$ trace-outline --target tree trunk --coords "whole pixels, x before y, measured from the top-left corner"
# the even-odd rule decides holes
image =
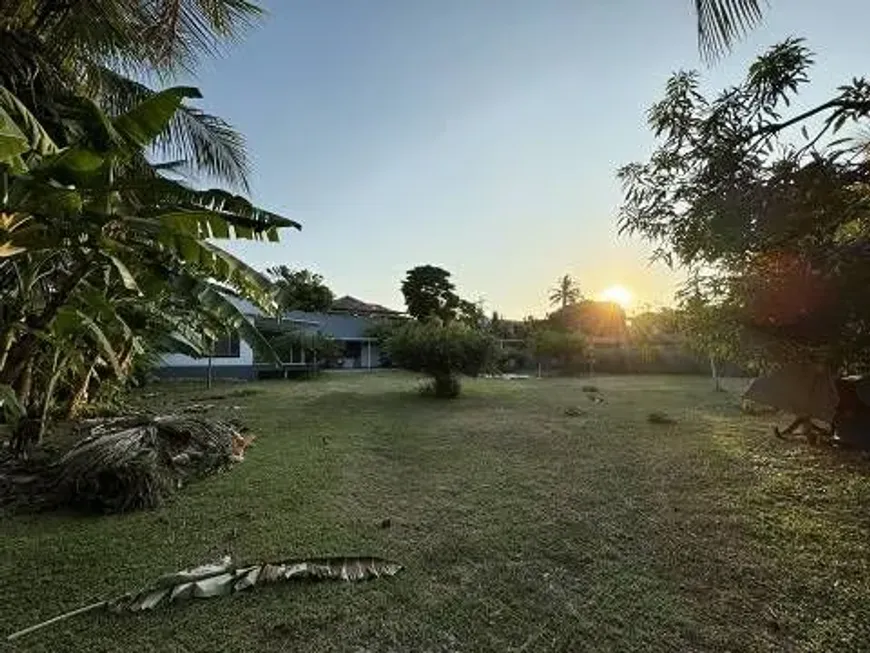
[[[212,356],[208,356],[207,373],[207,389],[212,389],[213,381],[213,360]]]
[[[24,410],[24,414],[18,422],[10,438],[10,449],[15,457],[27,458],[31,448],[38,443],[42,433],[41,421],[31,417],[30,395],[32,386],[33,366],[33,361],[31,357],[27,362],[22,372],[16,380],[16,384],[13,388]]]
[[[4,369],[14,341],[14,330],[11,325],[9,327],[3,335],[2,350],[0,350],[0,370]]]
[[[60,378],[68,360],[69,360],[69,355],[60,360],[59,350],[56,350],[54,357],[51,376],[47,385],[44,395],[42,408],[40,416],[38,434],[35,444],[40,444],[45,434],[52,403],[52,399],[57,382]]]
[[[78,414],[81,407],[87,402],[89,385],[92,376],[95,368],[96,363],[93,363],[84,376],[69,402],[66,411],[66,419],[74,419]]]
[[[0,370],[0,383],[15,386],[18,378],[24,372],[25,368],[32,359],[39,342],[38,332],[44,330],[54,319],[61,308],[66,304],[80,282],[86,274],[92,262],[92,257],[88,256],[77,264],[67,278],[62,286],[38,316],[32,316],[25,321],[27,331],[15,345],[13,350],[7,357],[4,365]]]
[[[714,355],[710,355],[709,358],[710,361],[711,375],[714,382],[714,391],[718,392],[722,390],[720,379]]]
[[[18,377],[14,386],[19,403],[24,407],[26,413],[30,414],[30,399],[33,377],[34,358],[32,357],[26,361],[21,374]]]

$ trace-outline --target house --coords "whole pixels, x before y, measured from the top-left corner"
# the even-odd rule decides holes
[[[401,313],[378,304],[364,302],[351,296],[344,296],[335,300],[329,310],[330,313],[344,313],[356,315],[363,315],[371,317],[396,317],[401,316]]]
[[[279,317],[264,316],[258,308],[246,300],[230,296],[229,300],[264,334],[290,330],[322,334],[343,343],[344,353],[338,363],[342,369],[373,369],[381,366],[381,353],[376,340],[368,335],[371,328],[384,319],[402,319],[402,314],[377,304],[370,304],[349,296],[339,298],[327,312],[288,311]],[[210,373],[213,377],[247,379],[254,379],[283,372],[309,370],[319,364],[301,348],[291,353],[291,357],[280,365],[260,357],[249,344],[240,338],[238,333],[233,333],[215,344],[214,353],[211,357],[194,358],[184,354],[175,353],[165,354],[155,372],[159,376],[169,378],[191,378],[204,377]]]

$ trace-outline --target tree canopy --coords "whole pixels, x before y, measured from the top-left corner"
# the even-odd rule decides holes
[[[562,331],[576,331],[592,337],[621,338],[626,332],[626,318],[624,309],[618,304],[611,302],[588,300],[583,300],[556,310],[548,315],[546,321],[551,328]]]
[[[660,144],[647,162],[627,165],[618,172],[626,193],[620,212],[620,231],[644,236],[656,245],[655,256],[672,265],[682,265],[692,272],[684,298],[719,311],[716,318],[701,323],[737,326],[729,342],[753,348],[767,358],[814,355],[838,364],[864,359],[870,344],[870,308],[860,297],[870,278],[870,223],[868,219],[870,168],[866,152],[851,139],[835,138],[843,126],[866,124],[870,103],[870,84],[862,78],[840,87],[837,95],[819,106],[787,118],[785,113],[808,79],[814,57],[800,39],[790,39],[770,49],[752,64],[745,81],[710,98],[701,93],[698,73],[680,71],[667,82],[665,97],[649,110],[649,123]]]
[[[294,270],[284,265],[267,268],[267,273],[272,277],[277,290],[276,299],[280,308],[284,310],[298,310],[314,312],[320,312],[328,310],[334,301],[334,295],[330,288],[325,284],[322,276],[305,269]]]
[[[463,300],[455,293],[455,286],[450,279],[451,275],[447,270],[433,265],[420,265],[408,271],[401,287],[405,300],[408,314],[419,320],[438,318],[444,321],[452,321],[460,312],[465,316],[471,318],[476,315],[475,305]]]

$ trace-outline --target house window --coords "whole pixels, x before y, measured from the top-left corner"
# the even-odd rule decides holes
[[[212,357],[216,358],[240,358],[240,339],[237,331],[233,331],[226,336],[218,339],[214,344]]]

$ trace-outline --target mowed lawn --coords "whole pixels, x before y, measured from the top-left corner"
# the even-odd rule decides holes
[[[218,412],[242,417],[259,436],[243,464],[184,490],[172,503],[157,511],[110,517],[48,515],[4,517],[0,542],[0,625],[5,633],[143,584],[157,575],[207,561],[227,552],[247,561],[330,555],[378,555],[401,561],[407,568],[396,577],[356,584],[334,583],[271,586],[226,598],[194,602],[137,615],[85,615],[20,639],[10,650],[73,651],[415,651],[869,651],[870,643],[870,465],[859,458],[777,440],[770,435],[771,418],[741,414],[736,380],[730,393],[713,393],[707,379],[672,377],[609,377],[595,380],[607,401],[593,405],[580,390],[589,380],[472,381],[458,402],[417,397],[414,378],[400,373],[337,374],[316,381],[220,385],[211,391],[184,384],[157,386],[164,394],[147,400],[168,407],[217,395]],[[676,425],[651,425],[645,418],[654,409],[676,418]],[[564,414],[572,405],[588,412],[574,417]]]

